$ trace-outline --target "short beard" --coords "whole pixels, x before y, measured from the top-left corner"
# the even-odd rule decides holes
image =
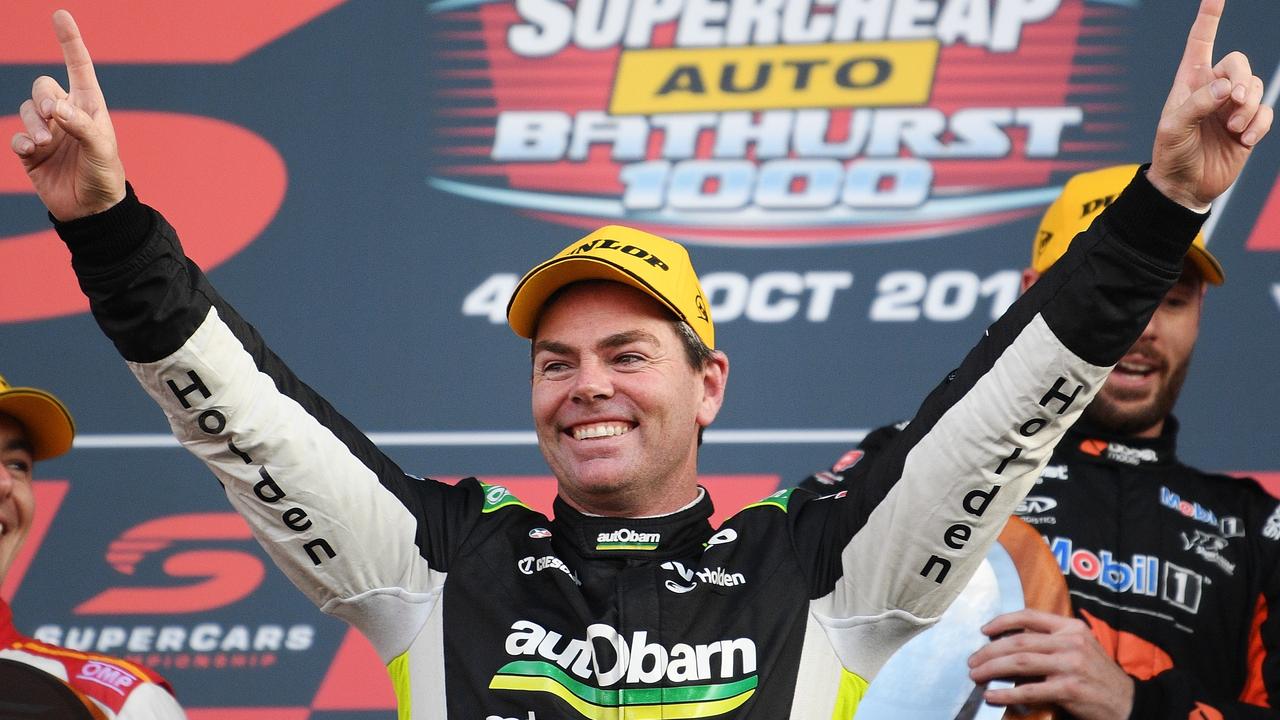
[[[1113,402],[1105,396],[1105,387],[1086,408],[1083,414],[1084,419],[1095,427],[1120,435],[1129,436],[1137,435],[1154,427],[1170,415],[1176,403],[1187,374],[1190,363],[1189,359],[1172,372],[1167,383],[1157,391],[1156,395],[1149,403],[1134,410]]]

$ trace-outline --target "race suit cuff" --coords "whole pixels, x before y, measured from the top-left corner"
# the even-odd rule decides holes
[[[1188,248],[1209,215],[1195,212],[1167,198],[1151,184],[1146,175],[1149,164],[1140,167],[1134,178],[1103,215],[1111,231],[1110,236],[1158,264],[1179,272]]]
[[[103,268],[108,267],[128,257],[144,242],[154,223],[153,213],[139,201],[131,185],[126,182],[126,195],[121,201],[106,211],[66,222],[60,222],[49,215],[56,231],[71,252],[77,266],[85,268]]]

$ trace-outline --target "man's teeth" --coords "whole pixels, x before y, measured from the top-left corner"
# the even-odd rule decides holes
[[[1151,365],[1143,363],[1129,362],[1120,362],[1117,366],[1119,370],[1129,373],[1142,374],[1148,373],[1153,369]]]
[[[605,423],[600,424],[574,427],[573,436],[576,440],[581,440],[594,438],[615,436],[624,434],[631,429],[627,424],[619,423]]]

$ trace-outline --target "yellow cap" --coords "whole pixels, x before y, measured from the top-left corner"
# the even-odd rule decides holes
[[[1035,271],[1044,272],[1064,254],[1072,238],[1087,227],[1117,197],[1135,175],[1140,165],[1131,164],[1110,167],[1078,174],[1069,179],[1058,198],[1051,204],[1043,217],[1033,245],[1031,265]],[[1207,250],[1203,233],[1198,233],[1186,255],[1196,266],[1205,280],[1214,285],[1221,285],[1225,278],[1222,266]]]
[[[714,329],[709,307],[687,252],[683,246],[658,236],[629,227],[611,225],[599,229],[567,247],[553,257],[530,270],[518,283],[507,308],[508,321],[515,334],[532,339],[543,304],[559,289],[573,282],[597,279],[624,283],[645,292],[666,307],[678,318],[687,322],[708,347],[714,349]]]
[[[0,413],[12,416],[24,426],[34,449],[34,460],[43,460],[65,454],[71,447],[75,432],[74,422],[67,408],[54,396],[42,390],[25,387],[13,387],[0,375]]]

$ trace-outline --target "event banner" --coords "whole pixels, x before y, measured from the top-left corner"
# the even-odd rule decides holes
[[[5,139],[21,128],[16,112],[38,75],[65,76],[49,17],[58,6],[72,10],[94,57],[133,188],[176,227],[189,254],[288,364],[409,472],[448,481],[476,475],[549,512],[556,485],[536,446],[529,409],[529,346],[505,325],[505,305],[522,272],[597,227],[620,222],[687,243],[732,370],[725,405],[700,452],[700,471],[721,518],[840,460],[873,428],[907,418],[1017,296],[1041,214],[1074,172],[1148,159],[1157,119],[1198,3],[1188,0],[318,0],[179,3],[156,0],[23,0],[6,7],[0,34]],[[167,424],[93,322],[60,243],[17,160],[0,162],[0,372],[13,384],[45,388],[64,398],[78,421],[76,448],[36,467],[36,522],[0,593],[12,602],[18,628],[45,641],[127,657],[164,673],[194,720],[356,720],[391,717],[396,706],[384,666],[364,638],[317,610],[273,566],[210,473],[171,440]],[[1207,293],[1198,346],[1180,402],[1180,453],[1189,464],[1280,484],[1274,405],[1280,394],[1280,142],[1268,139],[1215,207],[1205,233],[1228,278]],[[1275,0],[1229,0],[1215,54],[1244,50],[1275,104],[1280,68]]]

